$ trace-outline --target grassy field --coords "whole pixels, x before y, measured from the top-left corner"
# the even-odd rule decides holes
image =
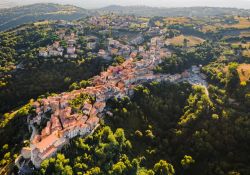
[[[205,33],[208,32],[212,32],[218,30],[219,27],[214,25],[215,26],[209,25],[205,25],[203,26],[201,31]]]
[[[50,24],[49,23],[49,21],[47,20],[43,21],[35,22],[34,24],[35,26],[44,25]]]
[[[178,24],[184,24],[190,22],[190,20],[188,18],[184,17],[178,17],[174,18],[170,17],[168,17],[164,19],[164,21],[167,25]]]
[[[239,64],[238,68],[237,69],[239,77],[241,82],[246,81],[244,82],[250,81],[250,64]],[[228,68],[227,66],[223,69],[225,73],[227,72]]]
[[[223,24],[220,22],[216,22],[215,20],[213,24],[204,24],[202,27],[201,31],[204,32],[213,32],[220,29],[234,28],[237,29],[246,29],[250,28],[250,19],[249,21],[247,17],[234,17],[234,19],[238,21],[238,23],[232,24]],[[242,32],[240,36],[242,37],[245,36],[250,36],[250,32]]]
[[[137,19],[143,21],[145,22],[147,22],[151,19],[145,17],[141,17]]]
[[[227,24],[222,26],[225,28],[232,28],[241,29],[250,28],[250,20],[247,19],[249,18],[243,17],[236,17],[234,18],[240,22],[235,24],[229,25]]]
[[[246,57],[250,58],[250,50],[248,49],[249,50],[244,50],[242,53],[243,56]]]
[[[235,42],[231,43],[232,47],[239,47],[240,46],[245,49],[250,49],[250,42],[243,43],[241,42]]]
[[[244,81],[249,81],[250,79],[250,64],[241,64],[239,65],[237,71],[238,69],[238,72],[241,82]]]
[[[240,33],[240,37],[250,37],[250,32],[249,31],[245,31]],[[250,27],[250,26],[249,25],[249,27]]]
[[[205,41],[204,39],[192,36],[179,35],[179,36],[169,39],[166,40],[171,44],[178,46],[183,46],[184,44],[184,39],[187,39],[188,40],[187,45],[187,46],[191,47],[189,46],[194,46],[204,42]]]

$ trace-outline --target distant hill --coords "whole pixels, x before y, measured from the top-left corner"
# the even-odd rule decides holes
[[[109,13],[126,14],[130,14],[141,16],[150,16],[148,17],[157,16],[196,16],[201,17],[208,16],[229,15],[233,15],[250,16],[250,10],[233,8],[207,7],[190,7],[166,8],[164,7],[160,8],[156,7],[140,6],[119,6],[115,5],[109,6],[103,8],[92,10],[88,10],[78,7],[70,5],[64,5],[49,3],[42,3],[40,4],[36,4],[24,6],[10,8],[0,9],[0,31],[6,30],[20,25],[46,19],[51,20],[73,20],[96,14],[105,14]]]
[[[249,16],[250,14],[250,10],[233,8],[210,7],[188,7],[168,8],[164,8],[166,7],[160,8],[156,7],[140,6],[121,6],[113,5],[111,6],[105,7],[98,10],[99,13],[104,14],[108,13],[127,14],[131,14],[141,16],[191,16],[189,17],[194,16],[201,17],[208,16],[229,15],[236,15]]]
[[[53,20],[73,20],[77,19],[93,14],[93,12],[79,7],[68,5],[64,5],[54,4],[48,3],[50,4],[37,4],[19,7],[10,8],[6,9],[0,9],[0,31],[1,31],[15,27],[22,24],[33,22],[40,20],[46,20],[44,19]]]

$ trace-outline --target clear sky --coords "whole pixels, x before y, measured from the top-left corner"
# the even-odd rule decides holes
[[[49,2],[65,4],[70,4],[79,6],[85,8],[97,8],[106,6],[111,5],[142,5],[158,7],[183,7],[198,6],[227,7],[248,8],[250,9],[250,0],[0,0],[0,6],[13,6],[30,4],[35,3]]]

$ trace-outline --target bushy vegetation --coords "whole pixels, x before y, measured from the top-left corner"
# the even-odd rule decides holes
[[[183,85],[151,84],[150,86],[142,87],[138,87],[132,100],[126,99],[113,101],[111,104],[114,115],[111,117],[107,117],[107,124],[111,124],[112,128],[122,127],[134,147],[134,154],[143,155],[145,158],[145,165],[150,168],[157,159],[164,159],[170,161],[174,167],[176,174],[198,174],[201,172],[204,174],[228,174],[233,173],[247,174],[249,167],[248,163],[249,157],[245,156],[249,151],[247,144],[248,136],[241,135],[248,130],[249,116],[247,112],[239,112],[239,107],[229,104],[226,91],[214,86],[209,86],[209,97],[203,88],[198,86],[191,89],[189,85]]]
[[[25,146],[30,142],[26,140],[28,140],[30,136],[27,123],[27,116],[33,112],[33,110],[31,107],[32,100],[30,103],[11,113],[7,113],[3,116],[1,117],[0,124],[0,132],[1,136],[0,143],[0,165],[1,169],[4,169],[6,165],[13,165],[15,159],[23,146]]]
[[[79,96],[70,101],[70,105],[74,111],[79,112],[77,113],[81,113],[81,110],[84,105],[85,102],[87,102],[91,104],[93,104],[95,101],[95,97],[92,96],[88,94],[84,94],[82,92]]]
[[[175,171],[174,170],[173,166],[166,161],[165,160],[161,160],[154,165],[153,169],[148,170],[140,166],[143,158],[133,158],[131,154],[133,147],[130,142],[125,136],[123,129],[119,128],[114,132],[107,126],[102,127],[92,135],[84,139],[80,138],[74,139],[71,143],[70,147],[57,155],[55,158],[51,158],[42,162],[41,169],[36,174],[63,174],[67,175],[76,174],[82,175],[81,174],[93,175],[102,174],[117,174],[115,175],[132,174],[160,174],[173,175]]]
[[[171,74],[183,72],[185,69],[190,68],[191,65],[207,64],[210,62],[214,61],[219,57],[221,49],[217,45],[210,42],[205,42],[201,44],[192,49],[184,50],[180,48],[172,46],[169,47],[174,51],[174,54],[170,57],[165,58],[161,64],[155,68],[155,72],[166,73],[171,73]]]

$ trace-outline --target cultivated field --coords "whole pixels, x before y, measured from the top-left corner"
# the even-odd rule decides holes
[[[242,53],[243,56],[246,57],[250,58],[250,50],[244,50]]]
[[[43,21],[35,22],[34,24],[35,26],[44,25],[50,24],[49,23],[49,21],[47,20]]]
[[[239,64],[237,69],[239,77],[241,82],[245,81],[247,81],[245,82],[250,81],[250,64]],[[228,70],[228,66],[227,66],[222,70],[226,73]]]
[[[250,31],[245,31],[240,33],[240,37],[250,37]],[[249,27],[250,27],[250,26],[249,25]]]
[[[165,23],[169,25],[176,24],[184,24],[190,22],[190,20],[188,18],[184,17],[175,17],[177,18],[167,17],[169,18],[165,18],[164,21]]]
[[[235,42],[231,44],[233,48],[236,47],[240,47],[240,46],[245,49],[250,49],[250,42],[243,43],[241,42]]]
[[[179,35],[179,36],[169,39],[167,39],[167,43],[168,42],[171,44],[178,46],[183,46],[184,44],[184,39],[187,39],[188,43],[187,41],[187,46],[193,46],[203,43],[205,40],[201,38],[193,36],[191,36]]]
[[[250,79],[250,64],[241,64],[239,65],[237,71],[238,69],[238,72],[241,82],[244,81],[249,81]]]
[[[236,17],[234,18],[240,22],[235,24],[229,25],[227,24],[222,27],[226,28],[232,28],[241,29],[250,28],[250,20],[248,18],[244,17]]]

